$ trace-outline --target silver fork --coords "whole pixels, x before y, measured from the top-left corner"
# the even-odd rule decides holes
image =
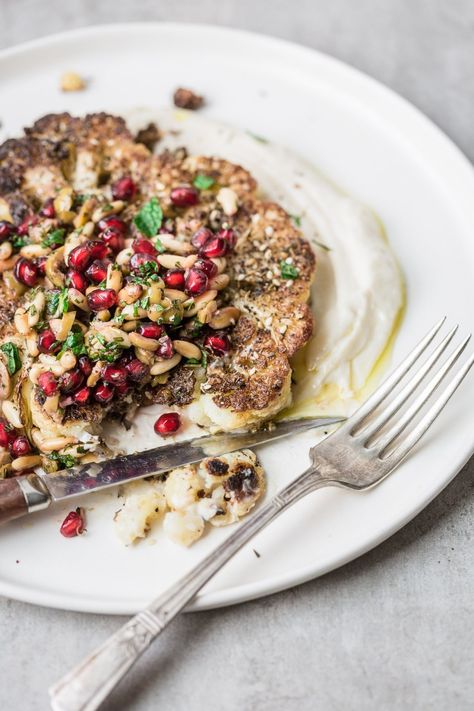
[[[378,484],[396,468],[433,423],[474,363],[474,353],[452,376],[434,401],[427,403],[458,360],[468,343],[470,336],[454,349],[428,380],[427,375],[433,370],[455,335],[457,327],[453,327],[417,370],[414,365],[434,340],[444,323],[444,318],[427,334],[407,357],[360,408],[335,432],[318,445],[310,449],[310,467],[236,529],[229,538],[179,581],[128,622],[75,668],[49,689],[54,711],[95,711],[118,682],[157,636],[222,566],[259,531],[306,494],[327,485],[363,490]],[[404,386],[401,382],[409,374],[410,378]]]

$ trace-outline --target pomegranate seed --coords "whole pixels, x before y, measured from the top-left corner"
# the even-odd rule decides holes
[[[221,237],[214,237],[213,239],[208,241],[199,251],[200,256],[203,256],[209,258],[216,258],[224,256],[227,252],[229,248],[229,245],[227,241]]]
[[[105,280],[107,276],[107,272],[108,262],[100,260],[95,260],[88,268],[85,273],[89,280],[97,284]]]
[[[78,360],[78,365],[82,373],[87,377],[91,374],[93,367],[91,360],[85,355],[81,355]]]
[[[125,383],[127,379],[127,372],[125,368],[120,366],[114,365],[106,365],[102,372],[102,379],[107,383],[112,385]]]
[[[156,257],[157,251],[153,244],[149,240],[142,237],[138,237],[133,241],[132,246],[135,253],[146,254]]]
[[[153,322],[147,323],[141,323],[137,330],[139,334],[147,338],[157,339],[161,337],[164,330],[162,326],[158,324]]]
[[[156,274],[158,271],[158,264],[156,260],[151,255],[140,253],[136,253],[131,256],[130,264],[131,270],[135,273],[140,273],[140,268],[146,264],[150,263],[154,263],[156,266]]]
[[[129,384],[125,383],[120,383],[115,385],[115,389],[117,393],[121,395],[125,395],[130,391],[131,387]]]
[[[207,275],[209,279],[210,279],[216,275],[218,271],[216,264],[209,259],[201,258],[194,263],[193,267],[202,271]]]
[[[228,244],[231,249],[235,246],[237,240],[237,236],[233,229],[222,229],[217,233],[217,237],[224,239]]]
[[[4,422],[0,422],[0,446],[6,448],[10,446],[16,437],[14,430],[8,425]]]
[[[110,215],[103,218],[98,222],[98,228],[100,232],[101,232],[109,228],[115,230],[121,234],[125,234],[127,230],[126,223],[116,215]]]
[[[46,265],[47,257],[39,257],[35,259],[34,258],[34,263],[38,271],[38,275],[45,276],[46,272]]]
[[[111,247],[103,241],[92,240],[88,245],[90,250],[91,255],[91,259],[96,260],[101,260],[106,258],[110,256],[111,252]]]
[[[15,263],[14,274],[15,278],[21,283],[29,287],[35,286],[39,279],[40,275],[37,266],[31,261],[25,258],[21,258]]]
[[[23,236],[27,236],[29,229],[29,227],[35,225],[39,220],[38,216],[34,215],[30,215],[24,218],[24,219],[18,227],[17,230],[18,235]]]
[[[72,393],[79,389],[82,385],[84,380],[84,376],[80,369],[74,368],[74,369],[66,372],[60,377],[59,384],[60,389],[62,393],[67,394]]]
[[[115,306],[117,302],[117,293],[112,289],[98,289],[89,293],[87,297],[88,305],[92,311],[100,311],[105,309],[109,309]]]
[[[181,186],[176,188],[172,189],[170,196],[171,202],[176,206],[181,207],[192,206],[197,204],[199,200],[199,191],[191,186]]]
[[[74,401],[79,404],[85,404],[88,402],[90,395],[91,391],[89,387],[84,387],[80,389],[74,394]]]
[[[112,195],[115,200],[123,200],[127,201],[133,199],[136,193],[137,189],[136,185],[133,180],[129,177],[123,177],[116,182],[112,187]]]
[[[170,412],[171,413],[166,413],[160,416],[155,423],[154,428],[155,433],[163,437],[170,435],[174,433],[180,428],[181,424],[180,417],[178,413]]]
[[[134,358],[124,366],[126,370],[129,378],[133,381],[139,382],[149,375],[149,367],[138,359]]]
[[[1,219],[0,224],[0,243],[8,239],[15,233],[15,228],[13,224],[7,221]]]
[[[69,253],[68,258],[68,266],[81,273],[85,271],[92,260],[93,257],[91,251],[90,243],[86,243],[76,247]]]
[[[107,404],[113,399],[114,395],[114,388],[104,383],[99,383],[101,384],[97,385],[94,391],[94,397],[96,401],[102,404]]]
[[[124,237],[122,233],[114,228],[107,228],[98,235],[99,239],[101,239],[103,244],[107,246],[111,250],[116,253],[120,251],[124,248],[125,244]]]
[[[209,229],[205,227],[202,227],[196,231],[192,237],[191,242],[194,247],[199,250],[211,239],[215,236],[213,232]]]
[[[211,350],[214,354],[218,356],[222,356],[229,352],[231,348],[231,344],[229,339],[226,334],[211,334],[206,337],[204,341],[204,345]]]
[[[189,271],[186,277],[185,282],[185,290],[188,295],[193,296],[199,295],[203,293],[207,289],[208,285],[208,278],[204,271],[197,269],[193,267]]]
[[[48,354],[54,354],[58,352],[61,347],[61,343],[58,342],[52,330],[48,329],[45,329],[38,334],[38,338],[37,345],[40,352]]]
[[[171,339],[167,335],[159,338],[159,346],[156,351],[156,355],[166,359],[171,358],[174,354],[174,349],[173,344]]]
[[[17,436],[13,441],[11,445],[11,452],[14,458],[20,457],[29,454],[32,450],[31,446],[28,440],[25,436]]]
[[[85,529],[85,519],[84,510],[78,507],[75,511],[71,511],[66,517],[60,527],[60,533],[66,538],[74,537],[83,533]]]
[[[55,377],[52,372],[45,372],[40,374],[38,378],[38,384],[44,394],[48,397],[56,393],[57,391],[57,382]]]
[[[54,205],[54,198],[49,198],[43,205],[39,213],[43,217],[47,218],[52,219],[56,216],[56,213]]]
[[[176,289],[180,290],[184,289],[185,282],[184,271],[179,269],[173,269],[166,272],[163,277],[166,286],[171,289]]]
[[[72,287],[76,289],[82,293],[84,293],[89,285],[88,281],[83,274],[72,269],[68,271],[66,281],[67,285]]]

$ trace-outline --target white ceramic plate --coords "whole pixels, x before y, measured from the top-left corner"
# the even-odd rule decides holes
[[[208,100],[207,115],[266,136],[304,155],[349,192],[375,208],[383,220],[406,277],[409,307],[392,357],[397,361],[442,314],[462,325],[462,332],[473,329],[472,286],[474,271],[474,173],[469,163],[446,137],[413,107],[379,84],[331,58],[279,40],[213,27],[166,24],[142,24],[91,28],[55,36],[3,52],[0,57],[2,137],[14,135],[44,113],[67,110],[76,112],[170,105],[171,92],[181,84],[202,92]],[[247,547],[208,585],[194,604],[194,609],[230,604],[274,592],[322,574],[369,550],[409,521],[450,481],[473,451],[474,413],[474,380],[471,375],[421,445],[394,475],[373,491],[361,494],[332,490],[317,492],[297,505]],[[231,530],[214,530],[190,550],[182,550],[160,537],[127,550],[117,542],[109,517],[118,504],[114,495],[87,501],[90,534],[66,541],[57,532],[65,510],[55,510],[3,528],[0,533],[0,594],[31,602],[70,609],[114,613],[134,613],[199,560]],[[259,450],[269,475],[269,489],[272,493],[305,467],[309,435]],[[72,69],[91,79],[88,91],[65,95],[57,89],[60,73]]]

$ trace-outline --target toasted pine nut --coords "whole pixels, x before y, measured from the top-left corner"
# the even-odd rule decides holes
[[[28,315],[25,309],[20,307],[15,310],[14,321],[15,329],[22,335],[27,335],[31,330],[28,321]]]
[[[45,369],[43,365],[39,363],[37,363],[32,365],[29,371],[29,378],[31,382],[35,385],[39,384],[38,383],[39,375],[41,375],[41,373],[45,372]]]
[[[42,440],[38,448],[42,451],[46,452],[57,451],[62,449],[70,445],[76,444],[78,440],[74,437],[62,436],[51,438]]]
[[[141,285],[136,283],[127,283],[118,293],[118,300],[119,304],[132,304],[136,302],[141,296],[143,292],[143,289]]]
[[[152,282],[152,284],[148,287],[147,292],[147,296],[148,294],[150,300],[150,304],[156,304],[161,302],[162,296],[162,289],[157,282]]]
[[[102,205],[95,209],[92,215],[92,221],[95,223],[99,222],[101,219],[111,214],[115,214],[121,212],[125,206],[124,202],[120,200],[115,201]]]
[[[235,325],[239,319],[241,314],[240,310],[235,307],[230,306],[219,309],[215,312],[209,322],[209,326],[214,329],[218,330],[219,329],[226,328],[232,325]]]
[[[173,340],[173,346],[176,352],[185,357],[192,359],[201,360],[202,355],[199,347],[193,343],[183,340]]]
[[[164,373],[170,370],[178,364],[181,360],[182,356],[177,352],[174,356],[169,359],[164,360],[157,362],[151,367],[150,372],[151,375],[159,375]]]
[[[89,223],[92,211],[93,211],[98,201],[94,198],[88,198],[82,205],[78,213],[73,222],[75,228],[79,228],[83,227],[87,224],[92,224],[94,223]]]
[[[136,329],[138,325],[138,321],[133,320],[135,321],[130,321],[124,322],[122,326],[122,330],[128,333],[135,330]]]
[[[51,319],[49,322],[51,328],[56,337],[57,340],[63,342],[67,337],[70,331],[75,319],[76,313],[73,311],[62,314],[61,319]]]
[[[108,309],[104,309],[97,312],[96,317],[99,321],[103,322],[107,322],[110,321],[111,317],[111,313]]]
[[[138,359],[142,362],[147,365],[152,365],[154,361],[153,352],[148,350],[143,349],[135,346],[135,354]]]
[[[46,398],[43,407],[46,413],[52,415],[57,412],[59,405],[59,394],[54,394]]]
[[[148,318],[152,321],[156,322],[161,320],[163,316],[164,308],[161,304],[153,304],[147,311]]]
[[[13,252],[13,248],[11,243],[8,241],[6,241],[1,244],[0,245],[0,260],[2,261],[8,259],[9,259]]]
[[[102,336],[109,342],[114,341],[118,342],[120,339],[120,346],[123,348],[127,348],[131,345],[128,334],[124,333],[124,331],[116,326],[109,325],[108,323],[94,322],[94,330],[99,331]],[[89,331],[90,336],[94,335],[92,330]]]
[[[21,420],[20,413],[18,406],[13,402],[9,400],[5,400],[2,404],[2,410],[4,415],[7,420],[13,427],[18,428],[24,427]]]
[[[161,254],[157,256],[157,260],[161,266],[162,266],[166,269],[170,269],[179,268],[185,269],[186,267],[184,266],[185,260],[182,255],[170,254]]]
[[[20,256],[30,259],[45,256],[51,253],[51,249],[47,247],[43,247],[39,244],[32,244],[23,246],[20,250]]]
[[[97,284],[92,284],[86,288],[85,294],[86,296],[90,294],[92,292],[98,289]]]
[[[59,376],[63,374],[64,370],[62,366],[58,360],[54,356],[50,356],[46,354],[39,354],[39,362],[44,366],[43,370],[50,370],[55,376]]]
[[[45,297],[44,292],[38,291],[28,309],[28,324],[31,329],[34,326],[39,322],[41,314],[44,309],[45,305]]]
[[[179,240],[171,235],[165,234],[160,234],[159,238],[163,246],[168,250],[175,254],[182,255],[188,255],[194,252],[192,245],[188,242],[183,242]]]
[[[140,307],[138,307],[133,304],[127,304],[122,310],[121,315],[123,315],[126,320],[131,320],[139,318],[145,318],[147,315],[147,311]]]
[[[106,363],[103,361],[97,361],[92,370],[88,378],[86,383],[88,387],[94,387],[97,383],[100,377],[102,369]]]
[[[224,271],[226,267],[227,261],[225,257],[221,257],[219,258],[211,258],[210,262],[211,261],[216,265],[218,272],[218,274],[220,274]]]
[[[187,300],[188,296],[183,291],[174,289],[164,289],[163,294],[164,292],[164,296],[172,301],[176,300],[179,301],[183,302]]]
[[[62,75],[60,85],[61,90],[66,92],[73,91],[82,91],[85,87],[85,83],[81,76],[74,72],[67,72]]]
[[[222,207],[225,215],[230,216],[234,215],[238,209],[238,199],[237,195],[230,187],[224,187],[219,190],[216,198]]]
[[[37,338],[36,333],[32,332],[26,336],[26,344],[29,355],[36,358],[39,354],[39,350],[37,342]]]
[[[193,254],[186,257],[183,261],[183,268],[186,270],[190,269],[198,259],[198,255],[197,254]]]
[[[6,365],[3,359],[0,359],[0,399],[4,400],[10,397],[12,389],[12,381]]]
[[[185,316],[190,317],[196,315],[206,304],[215,299],[218,293],[216,290],[208,290],[199,296],[193,299],[189,299],[185,304]]]
[[[203,324],[207,323],[211,320],[212,316],[217,309],[217,301],[212,301],[207,304],[198,312],[197,317],[198,321]]]
[[[230,277],[226,274],[218,274],[211,279],[208,286],[212,289],[221,290],[227,287],[230,281]]]
[[[109,264],[107,270],[106,284],[106,288],[112,289],[116,292],[120,291],[122,283],[122,273],[120,269],[115,268],[115,264]]]
[[[128,265],[133,255],[133,250],[128,248],[125,248],[118,253],[115,260],[118,265],[120,266],[124,266]]]
[[[155,351],[159,348],[159,344],[158,340],[151,338],[147,338],[135,332],[129,334],[130,341],[134,346],[150,351]]]
[[[41,464],[41,457],[38,455],[26,455],[13,460],[11,465],[13,470],[17,472],[20,471],[33,468]]]
[[[6,450],[2,447],[0,453],[0,466],[5,466],[5,465],[10,463],[11,461],[11,457],[8,451]]]
[[[5,260],[0,260],[0,273],[13,269],[14,266],[20,257],[18,254],[16,254]]]
[[[73,305],[87,312],[91,311],[90,310],[87,300],[86,296],[78,290],[74,288],[68,288],[68,297]]]
[[[76,357],[72,351],[69,350],[64,352],[62,356],[60,357],[59,362],[65,371],[70,370],[75,367],[77,361]]]

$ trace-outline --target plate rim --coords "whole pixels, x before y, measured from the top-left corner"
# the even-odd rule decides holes
[[[236,36],[246,41],[262,44],[300,56],[304,62],[319,61],[334,71],[355,79],[377,99],[400,110],[410,125],[423,133],[423,141],[436,144],[436,153],[444,152],[444,156],[454,167],[458,175],[463,174],[460,181],[468,198],[467,182],[471,181],[474,190],[474,166],[456,143],[436,123],[413,104],[395,91],[370,75],[326,53],[292,41],[255,32],[205,23],[163,22],[148,22],[126,22],[97,24],[64,31],[31,40],[0,50],[0,66],[7,59],[69,40],[80,40],[92,35],[122,33],[132,30],[137,32],[176,31],[206,32]],[[447,475],[442,481],[405,514],[400,516],[365,544],[347,547],[346,551],[324,566],[308,565],[284,575],[280,575],[210,593],[201,593],[187,610],[203,610],[235,604],[275,593],[298,585],[325,574],[342,566],[371,550],[390,537],[421,512],[455,477],[474,453],[474,434],[472,440],[447,467]],[[110,600],[106,602],[100,599],[66,596],[62,593],[31,589],[23,585],[0,580],[0,594],[21,601],[59,609],[80,611],[101,614],[131,614],[137,611],[136,603]],[[469,204],[470,210],[474,217],[474,207]]]

